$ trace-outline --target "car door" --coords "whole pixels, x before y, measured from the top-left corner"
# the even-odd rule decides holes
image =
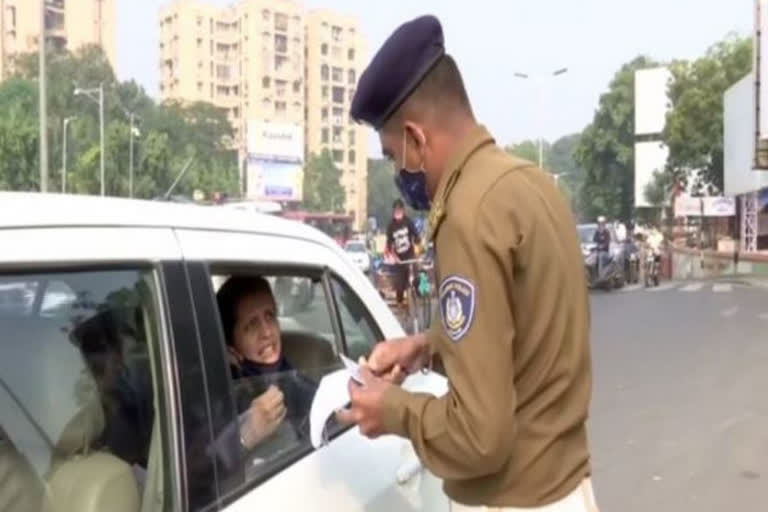
[[[441,489],[441,482],[422,468],[409,441],[393,436],[370,440],[361,436],[357,427],[335,432],[327,445],[317,450],[307,446],[282,460],[278,459],[263,471],[247,467],[233,476],[220,472],[219,477],[231,478],[218,502],[231,511],[260,509],[337,511],[448,510],[448,501]],[[186,261],[199,326],[213,321],[215,307],[212,266],[241,269],[245,272],[268,273],[307,272],[326,300],[335,349],[355,357],[367,352],[378,339],[403,336],[402,328],[372,286],[340,251],[318,243],[294,238],[243,233],[230,233],[193,230],[177,230],[177,237]],[[204,341],[212,346],[203,349],[211,408],[219,402],[225,410],[232,399],[225,390],[231,385],[222,334],[209,332]],[[419,374],[406,381],[406,388],[438,394],[445,392],[445,381],[441,376]]]

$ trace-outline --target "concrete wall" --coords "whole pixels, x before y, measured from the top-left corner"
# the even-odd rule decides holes
[[[674,249],[671,254],[672,262],[672,278],[676,280],[701,279],[715,277],[722,277],[744,275],[755,275],[768,277],[768,255],[744,254],[738,254],[738,264],[733,253],[710,251],[701,251],[686,249]]]

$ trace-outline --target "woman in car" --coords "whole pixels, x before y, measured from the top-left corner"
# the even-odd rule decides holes
[[[276,451],[294,446],[301,440],[308,438],[308,418],[312,400],[316,390],[316,384],[296,370],[283,354],[277,306],[270,284],[264,277],[231,277],[217,293],[217,298],[230,360],[231,370],[235,383],[238,411],[241,415],[240,442],[247,451],[264,458],[270,458]]]

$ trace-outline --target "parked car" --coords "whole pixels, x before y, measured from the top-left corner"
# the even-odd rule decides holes
[[[369,441],[355,428],[344,428],[331,421],[326,425],[327,445],[315,450],[307,438],[280,438],[255,455],[242,449],[241,439],[226,434],[240,422],[236,393],[215,293],[232,276],[264,276],[270,281],[278,306],[282,349],[294,372],[314,381],[342,366],[338,353],[354,359],[367,354],[378,340],[403,336],[402,328],[374,288],[331,239],[311,227],[272,216],[192,205],[57,195],[0,193],[0,289],[14,295],[0,311],[0,470],[7,478],[0,481],[0,497],[34,511],[44,500],[51,511],[110,512],[222,510],[233,512],[258,510],[301,511],[448,511],[449,504],[438,479],[422,468],[409,441],[390,435]],[[441,395],[448,389],[444,377],[434,373],[417,373],[403,383],[407,389]]]
[[[363,239],[356,238],[346,242],[344,249],[354,263],[363,273],[368,274],[371,269],[371,260],[370,255]]]

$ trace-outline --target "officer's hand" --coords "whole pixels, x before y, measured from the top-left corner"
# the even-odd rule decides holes
[[[397,385],[401,384],[408,375],[416,372],[427,365],[430,356],[425,334],[381,342],[375,345],[371,354],[368,359],[368,367],[374,375]]]
[[[372,439],[384,434],[382,403],[385,393],[393,385],[388,382],[375,376],[366,365],[360,365],[359,374],[364,383],[362,385],[351,379],[349,385],[349,390],[351,402],[349,408],[336,411],[336,420],[342,425],[358,425],[361,433],[365,436]]]

